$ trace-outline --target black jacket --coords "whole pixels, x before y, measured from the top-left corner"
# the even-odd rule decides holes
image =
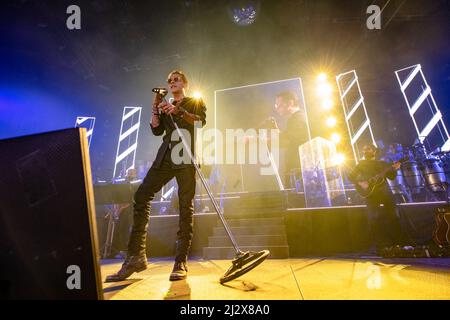
[[[159,136],[164,135],[162,144],[159,149],[155,160],[153,163],[152,168],[160,168],[166,154],[168,152],[181,142],[181,140],[175,141],[171,141],[172,137],[172,133],[176,130],[169,115],[164,114],[160,114],[160,124],[158,127],[154,128],[150,125],[152,131],[154,135]],[[184,108],[189,113],[197,115],[202,123],[202,128],[206,123],[206,107],[203,100],[186,97],[179,102],[178,106]],[[194,146],[194,126],[177,116],[173,116],[174,121],[176,122],[180,129],[185,129],[189,131],[191,138],[191,151],[194,155],[195,144]],[[171,164],[172,168],[177,169],[185,168],[194,165],[190,162],[186,164]]]
[[[309,141],[309,137],[306,123],[304,114],[299,111],[292,114],[287,121],[286,128],[280,132],[280,147],[286,150],[286,156],[285,162],[286,166],[286,170],[288,170],[296,168],[300,168],[299,146]]]
[[[348,177],[350,181],[354,184],[358,183],[358,181],[362,181],[367,180],[375,176],[385,170],[391,167],[391,164],[383,161],[377,160],[361,160],[355,168],[349,173]],[[373,193],[368,199],[377,198],[391,192],[386,180],[387,179],[392,180],[396,179],[397,171],[391,168],[385,175],[383,183],[376,187]]]

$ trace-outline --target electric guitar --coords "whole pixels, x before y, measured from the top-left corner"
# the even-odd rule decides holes
[[[367,198],[372,195],[376,188],[382,184],[385,180],[385,175],[391,170],[392,170],[394,165],[400,163],[400,164],[408,160],[406,159],[402,159],[397,162],[393,163],[392,166],[387,167],[377,174],[367,179],[362,179],[355,183],[355,188],[359,195],[363,197],[363,198]]]

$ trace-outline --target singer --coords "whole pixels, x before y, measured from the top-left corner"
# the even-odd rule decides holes
[[[153,135],[160,136],[165,134],[155,160],[144,180],[134,195],[134,222],[128,245],[128,254],[120,270],[115,274],[107,277],[106,282],[123,281],[134,273],[143,271],[147,268],[146,245],[147,226],[149,221],[151,201],[157,192],[175,176],[178,184],[179,212],[179,230],[177,234],[175,262],[169,281],[181,280],[187,278],[187,259],[193,236],[193,216],[194,210],[193,201],[195,193],[195,169],[192,163],[184,163],[180,164],[172,162],[172,150],[180,141],[171,141],[172,133],[175,129],[172,120],[176,122],[180,128],[189,131],[191,138],[191,150],[194,155],[194,122],[201,122],[203,127],[206,123],[206,107],[203,100],[184,96],[188,86],[188,80],[183,72],[177,70],[171,72],[168,77],[169,90],[174,100],[170,103],[163,99],[165,94],[164,89],[158,88],[152,90],[156,93],[152,108],[152,116],[150,125]]]

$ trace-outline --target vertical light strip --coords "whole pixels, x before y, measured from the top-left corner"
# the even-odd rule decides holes
[[[444,145],[443,145],[441,149],[443,150],[441,151],[450,151],[450,139],[446,141]]]
[[[359,149],[356,149],[358,141],[365,130],[369,130],[371,138],[373,144],[376,145],[376,143],[372,129],[370,120],[367,111],[357,75],[355,70],[350,71],[336,76],[336,80],[344,113],[344,118],[345,118],[349,135],[352,149],[356,163],[358,163],[361,156],[359,153]],[[363,124],[356,133],[352,132],[354,127],[352,121],[353,116],[362,106],[364,113],[364,120]],[[354,86],[357,88],[359,97],[352,107],[347,104],[346,97],[347,95]],[[352,78],[347,87],[344,87],[343,81],[344,77],[348,77],[351,74]],[[348,113],[347,110],[351,110]]]
[[[407,106],[409,110],[410,116],[416,129],[417,137],[422,144],[427,139],[431,132],[436,126],[440,125],[439,128],[444,130],[439,130],[442,141],[438,143],[442,151],[447,151],[450,147],[450,137],[441,113],[434,99],[431,88],[428,84],[420,64],[412,66],[395,71],[395,74]],[[428,122],[423,130],[419,130],[415,115],[424,104],[424,102],[427,98],[431,98],[432,104],[432,110],[433,117]],[[419,75],[424,85],[425,90],[421,89],[420,95],[411,106],[410,101],[408,98],[406,91],[414,79],[418,77]],[[411,70],[405,80],[402,81],[400,74],[409,70]]]
[[[348,119],[347,121],[347,115],[346,108],[345,97],[343,97],[341,93],[343,91],[342,90],[339,79],[340,80],[344,74],[341,74],[336,77],[337,84],[340,95],[341,102],[343,109],[344,115],[346,119],[346,124],[350,138],[351,138],[352,134],[351,133],[350,123]],[[354,157],[355,161],[358,162],[358,158],[356,154],[356,151],[354,147],[354,144],[351,143],[352,150]]]
[[[352,116],[358,109],[362,104],[363,100],[363,97],[361,97],[349,113],[347,114],[346,119],[348,122]]]
[[[95,124],[96,117],[90,117],[78,116],[76,120],[75,127],[76,128],[86,128],[87,132],[86,137],[88,141],[88,146],[90,147],[91,142],[93,135]]]
[[[356,83],[357,82],[357,78],[355,74],[355,77],[348,86],[347,88],[342,95],[342,97],[345,97],[351,89]]]
[[[352,144],[356,144],[356,143],[364,131],[369,127],[370,123],[371,122],[367,119],[364,124],[359,128],[357,132],[352,139]]]
[[[414,65],[414,70],[409,74],[406,80],[402,83],[401,84],[401,88],[404,92],[406,89],[410,84],[415,77],[419,72],[421,69],[421,65],[416,65],[415,67]]]
[[[127,167],[125,171],[134,168],[135,164],[136,152],[138,144],[139,128],[140,127],[142,108],[140,107],[124,107],[117,147],[116,156],[113,174],[113,179],[119,178],[120,176],[116,176],[118,165],[123,161],[127,161],[128,157],[132,155],[132,161],[131,165],[126,164]],[[121,145],[126,142],[129,145],[127,149],[120,153]],[[125,122],[128,118],[132,117],[130,125],[125,129]],[[137,112],[138,117],[137,121],[134,121],[134,116]],[[132,137],[130,136],[136,133],[135,138],[131,141]]]
[[[410,111],[410,115],[413,116],[415,116],[414,115],[425,100],[431,93],[431,90],[428,86],[422,93],[418,99],[411,108]]]
[[[423,143],[426,138],[430,133],[432,130],[438,123],[442,118],[442,115],[439,110],[428,123],[421,133],[419,134],[419,138],[422,143]]]
[[[362,95],[362,93],[359,82],[358,80],[357,84],[359,95],[361,96],[363,108],[365,114],[365,118],[366,118],[368,122],[368,126],[367,127],[369,131],[371,137],[372,143],[375,147],[378,147],[376,142],[374,136],[371,125],[371,122],[368,115],[367,110],[364,103],[364,99]]]

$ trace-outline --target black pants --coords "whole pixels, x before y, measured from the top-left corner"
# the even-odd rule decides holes
[[[161,190],[163,186],[175,177],[178,184],[179,212],[179,230],[177,234],[176,253],[175,261],[186,261],[192,241],[193,233],[193,216],[194,210],[193,201],[195,194],[195,168],[192,166],[187,168],[177,169],[172,168],[169,161],[164,160],[160,168],[151,168],[147,174],[143,182],[135,193],[134,200],[134,222],[128,248],[129,255],[136,255],[145,254],[145,250],[146,238],[151,206],[150,201],[154,200],[154,195]]]
[[[114,258],[119,252],[123,251],[127,251],[127,247],[130,234],[130,228],[132,224],[133,220],[133,210],[131,204],[130,206],[122,210],[119,217],[118,222],[115,227],[112,246],[111,251],[110,258]]]
[[[404,242],[404,237],[402,232],[397,214],[397,207],[392,193],[388,190],[384,190],[378,192],[367,199],[367,208],[369,227],[372,240],[376,247],[381,249],[382,248],[388,246],[400,244]],[[383,207],[379,206],[383,203]]]

